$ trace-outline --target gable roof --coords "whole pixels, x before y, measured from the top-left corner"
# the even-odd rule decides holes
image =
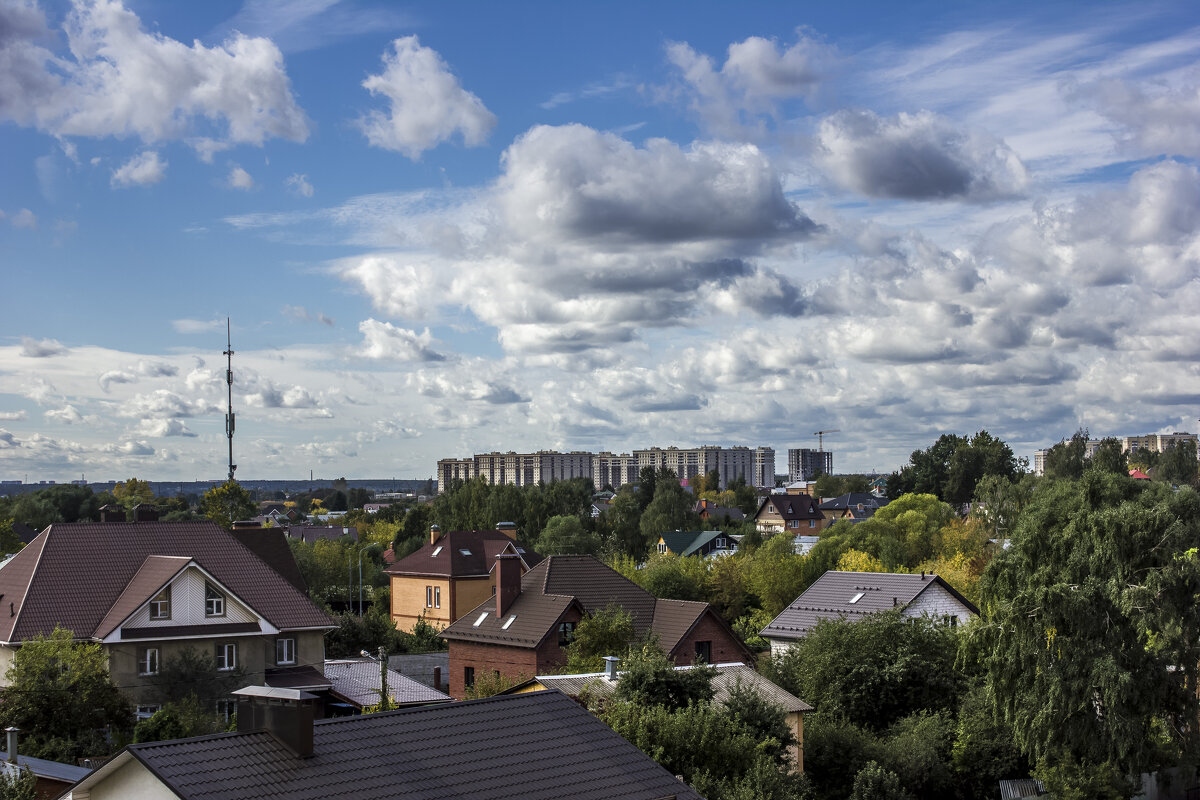
[[[872,493],[854,492],[823,500],[820,504],[820,509],[824,511],[856,509],[860,504],[864,509],[873,507],[877,509],[887,505],[888,501],[886,497],[881,497]]]
[[[425,544],[418,550],[386,568],[385,572],[392,575],[455,577],[480,577],[487,576],[497,557],[511,543],[527,569],[541,561],[541,556],[497,530],[477,531],[451,531],[441,535],[434,542]]]
[[[814,710],[812,706],[774,683],[747,665],[740,662],[731,662],[712,665],[717,672],[712,683],[714,694],[711,702],[722,703],[727,699],[730,691],[737,682],[751,686],[763,697],[788,712],[808,712]],[[606,672],[580,674],[564,674],[539,676],[506,690],[501,694],[513,694],[539,683],[547,689],[557,689],[572,697],[579,697],[585,688],[594,695],[609,696],[615,689],[617,683],[606,679]],[[695,665],[675,666],[675,670],[691,670]]]
[[[185,556],[171,556],[149,555],[145,560],[92,634],[94,638],[104,638],[144,603],[160,593],[165,586],[192,563],[192,559]]]
[[[266,731],[224,734],[180,740],[132,745],[76,786],[87,790],[134,759],[181,797],[217,800],[252,797],[268,800],[315,800],[344,795],[351,787],[356,796],[403,800],[433,800],[487,797],[519,797],[525,800],[664,800],[702,800],[698,794],[561,692],[542,692],[317,721],[313,727],[313,756],[300,758]]]
[[[701,549],[710,542],[719,537],[725,536],[724,531],[716,530],[714,531],[677,531],[660,534],[660,538],[667,546],[670,552],[683,556],[691,555]]]
[[[0,569],[0,604],[11,603],[9,615],[0,614],[0,642],[17,642],[36,635],[50,634],[57,625],[73,631],[78,638],[91,636],[119,602],[128,604],[184,558],[192,560],[277,629],[330,628],[333,622],[304,595],[215,522],[146,522],[54,523]]]
[[[843,618],[853,621],[861,619],[867,615],[895,608],[907,607],[932,585],[938,585],[946,590],[971,613],[978,614],[978,609],[948,583],[933,573],[922,574],[827,571],[770,623],[760,634],[765,638],[795,639],[804,637],[820,620]]]
[[[807,495],[773,494],[763,498],[755,515],[755,519],[767,513],[771,513],[767,507],[774,507],[774,513],[778,514],[784,521],[815,519],[819,520],[824,518],[815,499]]]
[[[231,532],[234,537],[282,576],[302,594],[307,594],[307,587],[288,542],[285,532],[280,528],[270,528],[235,530]]]
[[[701,602],[659,599],[592,556],[580,555],[548,556],[522,577],[521,590],[501,619],[495,616],[495,599],[491,597],[442,631],[442,638],[531,648],[537,646],[556,629],[559,622],[574,603],[582,613],[593,614],[614,604],[630,614],[636,636],[641,637],[653,631],[663,649],[670,655],[706,614],[710,614],[736,643],[741,643],[708,603]],[[743,648],[748,658],[751,653]]]

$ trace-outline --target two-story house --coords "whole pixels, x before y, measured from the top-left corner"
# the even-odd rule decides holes
[[[841,520],[856,522],[872,517],[878,509],[884,507],[889,502],[886,497],[872,493],[853,492],[836,497],[824,499],[820,504],[819,508],[825,519],[821,527],[826,528]]]
[[[656,544],[656,551],[661,554],[671,554],[682,556],[714,557],[728,555],[737,551],[738,541],[733,537],[720,530],[708,531],[681,531],[667,532],[660,535]]]
[[[501,554],[496,563],[497,587],[496,596],[474,608],[440,634],[449,642],[450,695],[461,699],[477,677],[492,671],[515,681],[553,672],[566,662],[566,650],[582,617],[615,605],[630,614],[637,637],[655,633],[659,645],[676,664],[685,665],[701,660],[710,663],[737,661],[751,663],[753,655],[708,603],[657,598],[593,557],[573,555],[550,556],[521,576],[519,559],[510,554]]]
[[[438,526],[431,526],[429,542],[413,553],[386,568],[391,588],[391,617],[400,631],[411,632],[420,618],[439,629],[445,628],[495,593],[495,579],[492,573],[497,556],[503,552],[517,556],[522,573],[540,561],[541,557],[517,540],[513,523],[500,523],[495,530],[441,532]]]
[[[768,535],[786,532],[792,535],[815,534],[821,529],[824,517],[815,498],[804,494],[772,494],[763,498],[753,519],[759,532]]]
[[[331,619],[294,585],[237,538],[213,522],[165,522],[146,520],[134,522],[53,523],[0,569],[0,625],[0,682],[22,642],[61,627],[72,631],[77,640],[100,643],[106,651],[113,682],[127,692],[143,717],[156,710],[155,677],[170,659],[190,647],[212,656],[216,671],[244,670],[246,681],[319,687],[324,659],[324,634],[334,627]]]

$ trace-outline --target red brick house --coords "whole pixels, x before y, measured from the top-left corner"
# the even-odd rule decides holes
[[[658,599],[591,556],[549,556],[522,576],[520,560],[511,555],[500,555],[496,562],[496,594],[444,630],[441,635],[449,642],[449,694],[461,699],[476,677],[492,671],[513,680],[552,672],[566,662],[566,649],[582,616],[615,605],[630,613],[638,637],[653,631],[665,653],[679,665],[693,664],[700,658],[709,663],[734,661],[751,662],[753,655],[708,603]]]

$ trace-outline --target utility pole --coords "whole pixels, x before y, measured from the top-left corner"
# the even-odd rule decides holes
[[[390,700],[387,681],[388,661],[385,647],[380,646],[378,652],[381,676],[381,697],[380,710],[385,711],[390,710]]]

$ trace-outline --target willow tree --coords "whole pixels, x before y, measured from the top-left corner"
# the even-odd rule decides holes
[[[1138,774],[1191,759],[1198,753],[1197,692],[1200,652],[1200,495],[1091,469],[1080,480],[1056,482],[1037,493],[1021,517],[1009,548],[993,561],[980,582],[984,623],[975,628],[972,640],[985,666],[989,696],[998,715],[1012,727],[1017,742],[1060,796],[1080,795],[1079,776],[1107,776],[1128,795]]]

